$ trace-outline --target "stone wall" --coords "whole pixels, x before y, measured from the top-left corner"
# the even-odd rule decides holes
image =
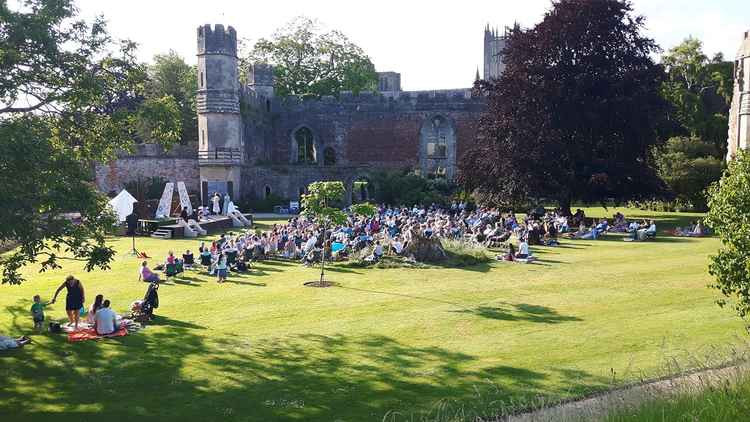
[[[344,92],[340,98],[326,97],[319,100],[302,100],[295,98],[272,98],[270,103],[259,102],[257,97],[245,96],[244,111],[246,165],[243,170],[242,193],[261,198],[267,186],[275,194],[293,199],[299,195],[299,189],[316,180],[341,180],[348,183],[358,173],[395,169],[420,169],[425,175],[438,167],[448,168],[448,177],[454,177],[458,158],[474,140],[478,120],[485,107],[484,99],[472,97],[470,90],[455,90],[414,92],[396,92],[354,95]],[[427,157],[426,152],[429,131],[423,129],[438,117],[447,122],[451,126],[447,133],[447,156],[440,160]],[[313,164],[298,164],[295,132],[303,127],[309,128],[313,135],[317,162]],[[324,165],[324,151],[331,147],[335,153],[336,163],[331,166]]]
[[[199,172],[197,156],[197,146],[193,144],[184,146],[180,145],[175,147],[169,151],[165,151],[157,145],[150,144],[138,145],[133,155],[122,154],[118,159],[106,164],[96,164],[95,169],[95,179],[97,187],[103,192],[118,191],[127,183],[138,178],[161,177],[173,182],[184,181],[188,190],[194,193],[199,191]]]

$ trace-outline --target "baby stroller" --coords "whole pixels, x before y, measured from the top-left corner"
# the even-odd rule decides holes
[[[143,299],[142,300],[134,302],[132,306],[132,319],[138,322],[144,323],[150,321],[153,317],[154,310],[159,307],[158,289],[160,285],[156,282],[151,282]]]

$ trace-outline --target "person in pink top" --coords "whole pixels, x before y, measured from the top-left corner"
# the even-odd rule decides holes
[[[142,266],[140,270],[139,281],[152,282],[159,282],[159,276],[148,268],[147,261],[143,261]]]

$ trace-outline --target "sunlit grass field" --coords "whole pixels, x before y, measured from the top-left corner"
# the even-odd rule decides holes
[[[333,266],[327,276],[339,286],[313,289],[302,284],[317,278],[319,270],[280,260],[261,262],[248,275],[231,275],[228,283],[220,284],[203,272],[193,271],[161,288],[157,321],[145,329],[122,338],[71,344],[63,335],[33,334],[34,343],[24,349],[0,354],[0,421],[82,421],[102,416],[109,420],[279,421],[341,421],[418,420],[441,399],[482,415],[512,401],[524,402],[539,394],[552,399],[568,398],[662,374],[667,361],[687,366],[697,357],[721,360],[725,349],[746,339],[743,323],[731,311],[714,305],[719,293],[706,287],[711,280],[707,272],[708,256],[718,250],[718,239],[669,238],[661,233],[654,242],[623,242],[618,234],[597,241],[565,241],[557,248],[531,248],[541,261],[531,265],[498,262],[460,269],[438,268],[373,269]],[[29,310],[34,293],[47,301],[68,273],[83,280],[89,305],[95,294],[103,293],[121,313],[145,293],[147,285],[138,281],[138,260],[129,254],[130,238],[112,239],[119,253],[110,271],[84,272],[80,264],[65,262],[63,270],[41,273],[30,267],[23,286],[0,286],[0,333],[15,336],[32,332]],[[161,261],[169,251],[198,250],[198,240],[157,240],[138,238],[138,248]],[[646,212],[621,208],[627,217],[647,216],[656,218],[660,230],[686,224],[696,215]],[[47,309],[48,318],[64,319],[64,296]],[[617,209],[589,208],[588,216],[611,216]]]

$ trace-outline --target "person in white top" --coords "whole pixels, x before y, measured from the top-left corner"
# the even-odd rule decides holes
[[[220,202],[220,197],[218,193],[215,193],[211,200],[213,205],[212,206],[212,211],[214,215],[217,215],[221,213]]]
[[[115,333],[117,325],[116,322],[117,315],[110,307],[110,300],[106,300],[102,303],[102,307],[97,311],[94,318],[95,322],[94,327],[96,331],[99,335],[105,335]]]
[[[400,255],[403,250],[403,244],[397,236],[392,242],[391,245],[395,254]]]
[[[375,255],[373,256],[377,259],[381,258],[383,255],[383,248],[380,242],[381,241],[376,241],[376,243],[373,254]]]
[[[529,257],[529,248],[528,244],[526,240],[522,238],[519,243],[518,250],[517,255],[516,253],[516,258],[523,259],[525,259]]]

